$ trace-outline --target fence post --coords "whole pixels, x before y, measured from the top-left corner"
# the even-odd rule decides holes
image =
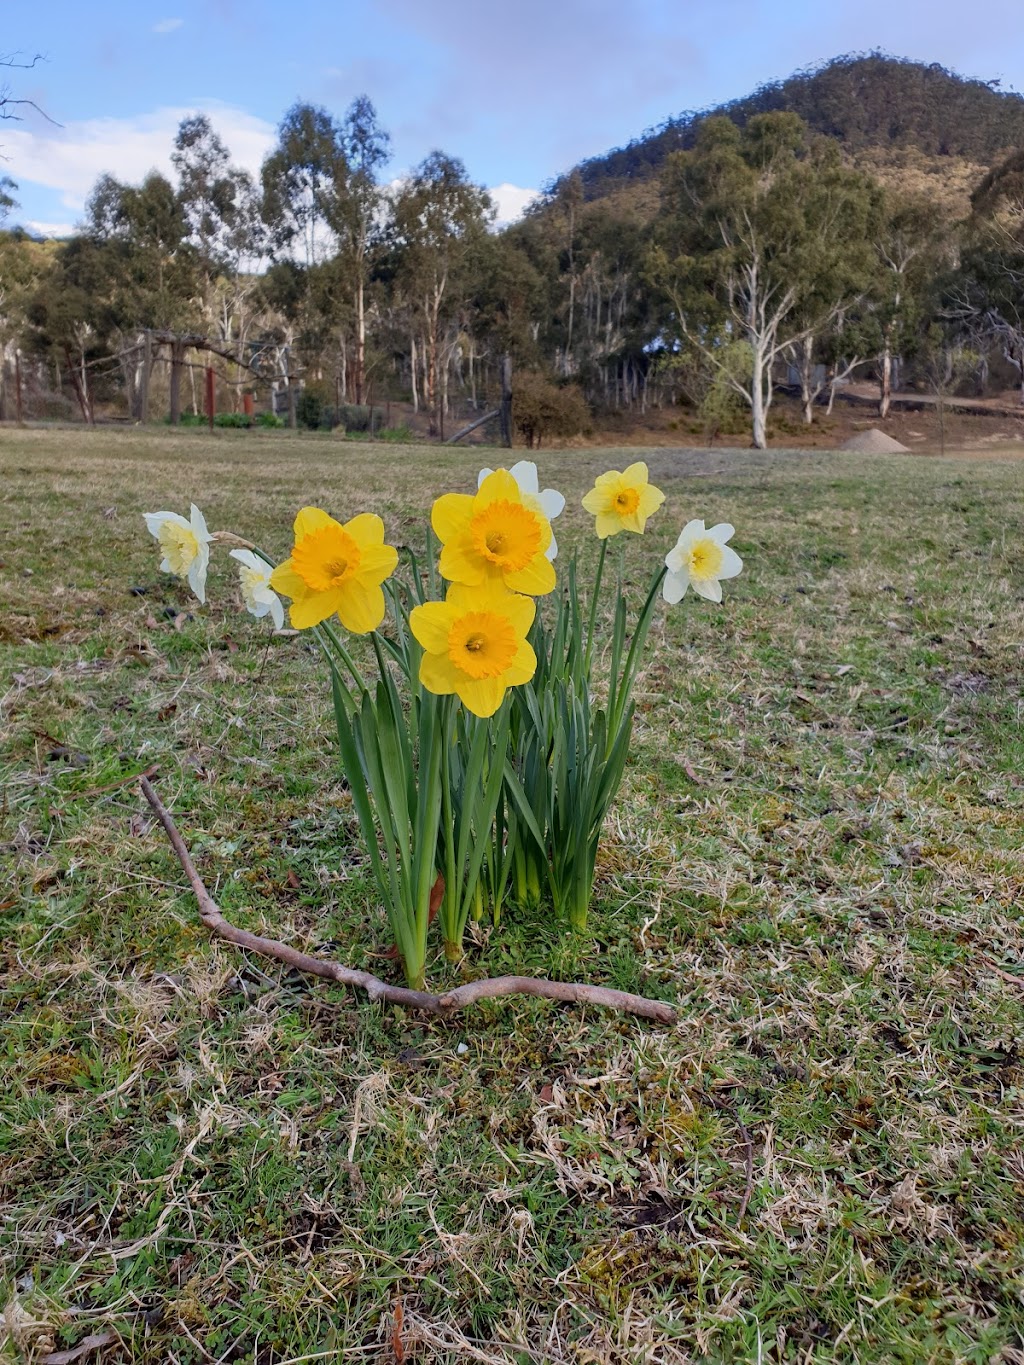
[[[215,371],[213,366],[207,365],[206,370],[206,404],[209,426],[212,433],[214,429],[215,407]]]

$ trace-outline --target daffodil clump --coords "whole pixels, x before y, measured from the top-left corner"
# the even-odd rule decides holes
[[[204,602],[212,545],[227,543],[237,570],[237,591],[246,611],[281,631],[287,614],[292,629],[313,634],[328,665],[340,755],[368,856],[410,985],[423,986],[430,929],[436,897],[446,956],[458,961],[467,924],[490,908],[495,925],[509,898],[526,911],[548,902],[559,920],[580,929],[586,922],[602,828],[623,777],[634,713],[633,690],[658,597],[675,604],[689,591],[720,603],[722,582],[741,572],[730,525],[688,521],[656,574],[640,611],[631,616],[622,585],[621,562],[609,629],[599,610],[609,540],[624,531],[641,536],[665,500],[641,462],[601,475],[582,501],[601,545],[589,593],[581,594],[575,554],[559,588],[552,521],[566,508],[562,493],[541,488],[536,464],[522,460],[510,469],[481,470],[476,491],[443,493],[431,507],[426,574],[410,550],[403,569],[380,516],[363,511],[343,520],[310,505],[295,516],[290,552],[281,561],[231,532],[210,532],[201,511],[146,513],[146,526],[161,546],[161,569],[187,582]],[[354,658],[349,637],[368,637],[376,666],[369,678]]]

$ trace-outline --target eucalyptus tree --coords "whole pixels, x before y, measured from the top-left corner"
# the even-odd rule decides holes
[[[946,300],[947,311],[953,311],[976,330],[983,332],[998,345],[1005,358],[1018,371],[1021,402],[1024,406],[1024,152],[1014,152],[982,180],[972,198],[972,216],[966,228],[964,245],[952,293]]]
[[[397,285],[412,301],[416,321],[422,329],[425,358],[425,400],[440,425],[446,403],[448,366],[456,340],[450,327],[473,288],[470,266],[475,251],[480,249],[495,210],[485,190],[471,181],[462,162],[435,150],[416,169],[410,179],[402,185],[394,198],[391,237],[396,259]]]
[[[750,407],[753,445],[766,446],[766,421],[773,395],[773,368],[780,357],[829,326],[853,302],[862,286],[861,270],[848,268],[843,258],[871,215],[871,198],[864,179],[844,169],[830,145],[809,138],[803,121],[788,112],[754,116],[742,130],[726,118],[710,118],[702,125],[695,149],[671,156],[665,175],[663,212],[650,262],[650,277],[666,302],[665,333],[698,348]],[[735,343],[742,342],[750,364],[741,375],[735,370]]]
[[[336,180],[328,211],[328,220],[335,237],[339,263],[347,276],[352,299],[354,346],[352,377],[355,403],[360,404],[364,401],[366,383],[366,295],[377,254],[383,239],[383,214],[387,202],[378,176],[390,156],[390,137],[380,124],[373,104],[367,96],[361,94],[349,107],[340,126],[340,141],[344,152],[345,174]]]

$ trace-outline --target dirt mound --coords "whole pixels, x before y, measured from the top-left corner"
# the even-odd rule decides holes
[[[907,453],[908,448],[878,429],[871,429],[852,436],[841,445],[840,449],[844,450],[871,453]]]

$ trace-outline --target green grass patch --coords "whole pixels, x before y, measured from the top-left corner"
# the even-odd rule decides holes
[[[625,578],[640,585],[690,516],[733,521],[746,567],[719,610],[693,599],[657,616],[640,682],[633,754],[599,860],[592,938],[577,941],[518,911],[474,936],[458,969],[431,958],[432,983],[515,970],[591,980],[676,1002],[681,1022],[666,1032],[627,1018],[529,1000],[489,1001],[445,1023],[383,1008],[209,940],[171,852],[127,777],[151,765],[212,892],[240,925],[387,975],[396,970],[333,743],[329,694],[318,658],[301,636],[275,638],[240,614],[231,562],[216,555],[205,609],[162,574],[140,513],[197,501],[213,528],[233,528],[284,555],[296,507],[379,511],[396,541],[417,543],[433,495],[474,485],[479,454],[255,433],[5,431],[0,459],[0,1069],[0,1281],[8,1358],[30,1361],[105,1334],[104,1360],[393,1359],[397,1323],[406,1360],[573,1361],[1011,1362],[1024,1357],[1024,1163],[1020,1157],[1024,1037],[1024,463],[822,454],[651,451],[651,472],[670,504],[625,551]],[[542,478],[570,496],[558,544],[595,553],[579,499],[597,473],[643,452],[545,453]]]

